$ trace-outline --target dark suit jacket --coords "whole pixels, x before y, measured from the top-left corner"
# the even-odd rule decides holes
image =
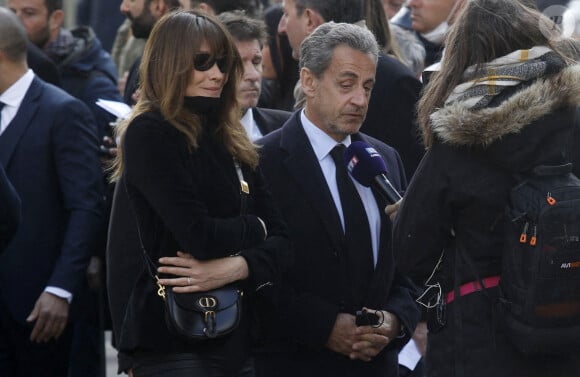
[[[0,164],[0,252],[3,252],[5,246],[15,233],[20,221],[20,201],[19,197],[5,173],[4,170]]]
[[[266,135],[271,132],[281,127],[291,115],[291,113],[286,111],[274,109],[263,108],[257,107],[252,108],[254,121],[255,121],[262,135]]]
[[[261,166],[290,231],[290,238],[293,242],[295,263],[290,273],[284,279],[278,297],[277,309],[266,315],[257,364],[270,358],[272,353],[283,354],[278,376],[339,376],[347,374],[361,376],[386,376],[386,370],[394,371],[397,364],[397,351],[394,346],[384,350],[372,363],[353,361],[327,350],[325,346],[338,313],[360,310],[342,302],[347,281],[345,259],[340,257],[343,234],[339,216],[314,152],[300,122],[300,112],[296,112],[283,127],[260,140]],[[403,281],[395,272],[394,260],[390,247],[391,222],[383,213],[382,220],[381,241],[377,265],[373,276],[357,276],[356,279],[370,279],[370,288],[367,297],[361,298],[360,303],[370,308],[387,310],[396,314],[407,329],[414,329],[419,316],[407,281]],[[394,149],[377,140],[362,134],[355,134],[352,140],[362,140],[373,146],[385,159],[389,168],[389,180],[399,189],[404,189],[406,184],[401,161]],[[384,199],[378,198],[378,204],[381,215],[386,204]]]
[[[101,215],[102,197],[100,161],[98,157],[96,127],[92,116],[86,106],[63,91],[35,77],[15,117],[0,137],[0,160],[22,201],[22,222],[14,237],[0,257],[0,298],[16,319],[23,322],[30,313],[36,300],[47,285],[62,288],[74,294],[84,277],[96,231]]]
[[[372,92],[367,114],[361,129],[362,132],[380,140],[396,149],[402,159],[407,179],[410,180],[424,153],[420,134],[416,122],[416,105],[421,89],[421,85],[408,68],[390,56],[381,54],[377,63],[376,82]]]

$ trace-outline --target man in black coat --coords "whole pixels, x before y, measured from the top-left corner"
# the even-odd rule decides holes
[[[336,148],[343,148],[353,141],[364,141],[383,157],[390,167],[388,177],[397,189],[404,189],[406,185],[402,163],[396,151],[382,142],[358,132],[365,116],[375,78],[378,47],[371,32],[356,25],[328,23],[318,27],[302,44],[300,62],[302,87],[306,97],[305,109],[297,111],[281,128],[261,139],[261,167],[289,229],[294,248],[294,266],[284,278],[274,298],[275,305],[260,310],[262,329],[256,360],[256,376],[317,376],[397,376],[397,351],[411,336],[419,315],[408,281],[396,273],[390,242],[391,223],[384,211],[386,200],[347,176],[340,180],[334,176],[338,169],[346,170],[342,160],[339,166],[331,156]],[[364,309],[378,315],[378,325],[356,327],[355,313]],[[350,215],[352,201],[359,201],[360,217]],[[344,184],[353,186],[350,196],[341,191]],[[353,242],[361,236],[366,242]]]
[[[415,121],[415,109],[421,88],[421,84],[410,70],[397,60],[381,52],[377,65],[376,80],[369,105],[367,116],[361,128],[362,131],[394,147],[400,154],[404,164],[406,176],[410,179],[424,154],[424,150]],[[322,23],[330,21],[352,23],[356,23],[364,20],[363,7],[354,7],[351,0],[286,0],[284,4],[284,14],[281,19],[278,27],[278,31],[287,35],[293,51],[293,56],[298,60],[300,45],[304,38]]]
[[[264,22],[250,17],[239,11],[221,13],[218,17],[222,23],[228,30],[232,36],[241,58],[244,66],[244,73],[238,91],[238,99],[243,115],[241,121],[251,140],[255,140],[281,127],[290,116],[290,112],[275,109],[259,108],[257,106],[260,97],[262,85],[262,48],[268,36]]]

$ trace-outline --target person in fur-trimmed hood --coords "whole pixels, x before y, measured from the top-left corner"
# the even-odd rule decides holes
[[[399,269],[420,284],[430,287],[423,302],[435,303],[437,295],[444,304],[429,311],[429,335],[427,353],[427,375],[431,377],[476,376],[576,376],[579,361],[564,355],[528,358],[518,353],[494,321],[492,307],[498,296],[497,277],[500,273],[504,237],[502,218],[515,173],[524,173],[541,164],[563,164],[569,161],[571,137],[576,120],[576,110],[580,102],[580,67],[569,52],[574,50],[572,40],[553,40],[546,20],[540,13],[513,0],[472,0],[467,3],[452,28],[445,44],[447,48],[440,72],[433,76],[419,104],[419,116],[427,152],[412,180],[395,220],[393,243]],[[456,275],[459,286],[480,279],[490,282],[484,290],[462,291],[459,298],[451,296]],[[464,260],[456,267],[454,263],[458,250],[469,255],[470,263]]]

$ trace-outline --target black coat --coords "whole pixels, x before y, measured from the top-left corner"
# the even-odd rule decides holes
[[[431,273],[444,249],[443,266],[433,279],[441,284],[443,297],[452,290],[454,278],[463,283],[475,280],[477,274],[481,278],[500,275],[504,235],[502,221],[510,190],[515,183],[513,174],[531,171],[533,167],[543,164],[561,164],[567,162],[566,151],[575,121],[575,110],[580,101],[580,91],[576,84],[580,78],[577,67],[567,69],[545,81],[540,80],[512,89],[501,95],[486,108],[479,110],[465,110],[461,104],[449,105],[431,116],[436,141],[426,154],[407,191],[394,226],[394,248],[401,271],[407,273],[419,283],[424,283]],[[524,358],[514,349],[494,321],[492,307],[498,296],[498,288],[486,289],[488,296],[479,292],[461,297],[447,306],[447,324],[439,333],[430,332],[427,356],[427,374],[431,377],[454,376],[454,359],[463,362],[466,376],[570,376],[578,374],[567,358]],[[462,348],[456,347],[454,318],[459,309],[462,314]],[[473,269],[464,260],[455,275],[454,262],[459,248],[473,262]]]
[[[389,56],[381,54],[377,63],[376,82],[372,91],[367,114],[362,126],[361,131],[395,148],[401,157],[407,179],[410,180],[424,153],[424,149],[419,131],[416,124],[416,105],[421,89],[421,84],[406,66]]]
[[[292,269],[283,280],[277,311],[268,313],[256,363],[259,377],[261,365],[275,363],[277,376],[392,376],[397,364],[397,347],[388,347],[370,363],[353,361],[324,348],[339,312],[352,312],[353,308],[346,308],[343,299],[348,280],[344,272],[347,267],[341,253],[343,232],[338,214],[314,152],[300,122],[300,111],[297,111],[283,127],[260,140],[262,169],[286,221],[294,248],[295,261]],[[387,310],[396,314],[407,329],[413,329],[418,319],[418,312],[405,281],[396,273],[390,246],[390,234],[391,224],[386,216],[382,216],[381,239],[376,269],[372,276],[357,276],[353,279],[366,279],[371,283],[367,297],[360,297],[361,303],[370,308]],[[389,179],[399,189],[404,189],[406,184],[400,159],[394,149],[377,140],[362,134],[355,134],[352,140],[363,140],[374,147],[385,159],[390,168]],[[381,210],[386,204],[382,198],[377,203]]]
[[[125,137],[124,152],[125,169],[115,194],[109,233],[108,254],[110,304],[117,346],[121,352],[130,355],[136,351],[156,353],[193,352],[223,360],[224,369],[236,370],[249,354],[251,310],[253,304],[267,289],[259,289],[269,282],[276,282],[282,260],[287,257],[289,243],[278,213],[272,204],[260,173],[243,166],[243,174],[250,188],[246,215],[241,215],[240,183],[231,157],[205,128],[197,149],[190,152],[182,134],[162,118],[158,112],[144,113],[131,122]],[[244,289],[245,309],[240,326],[228,337],[192,345],[186,343],[169,331],[165,325],[162,299],[156,295],[156,287],[143,262],[136,232],[135,218],[139,219],[138,224],[146,250],[154,261],[163,256],[174,256],[178,250],[186,252],[201,260],[224,257],[239,252],[249,265],[250,277],[239,284]],[[269,237],[264,241],[264,232],[257,216],[266,222]]]

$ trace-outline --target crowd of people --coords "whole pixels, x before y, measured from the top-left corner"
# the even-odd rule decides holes
[[[0,377],[105,377],[105,330],[111,330],[118,355],[118,372],[132,376],[201,377],[372,376],[381,377],[574,376],[580,367],[580,341],[555,355],[521,354],[505,332],[496,315],[505,231],[501,221],[515,177],[542,165],[572,165],[573,174],[580,175],[580,1],[513,0],[79,0],[75,28],[64,28],[65,11],[62,0],[6,0],[0,11]],[[240,295],[239,323],[227,334],[192,342],[168,323],[167,291],[178,297],[233,286]],[[205,296],[203,300],[183,304],[184,310],[203,310],[205,325],[219,321],[219,296]],[[379,159],[386,168],[364,180],[354,171],[366,161]],[[103,100],[126,104],[132,111],[121,118],[98,104]],[[404,196],[400,201],[383,194],[380,183]],[[561,15],[541,14],[549,5],[562,5]]]

